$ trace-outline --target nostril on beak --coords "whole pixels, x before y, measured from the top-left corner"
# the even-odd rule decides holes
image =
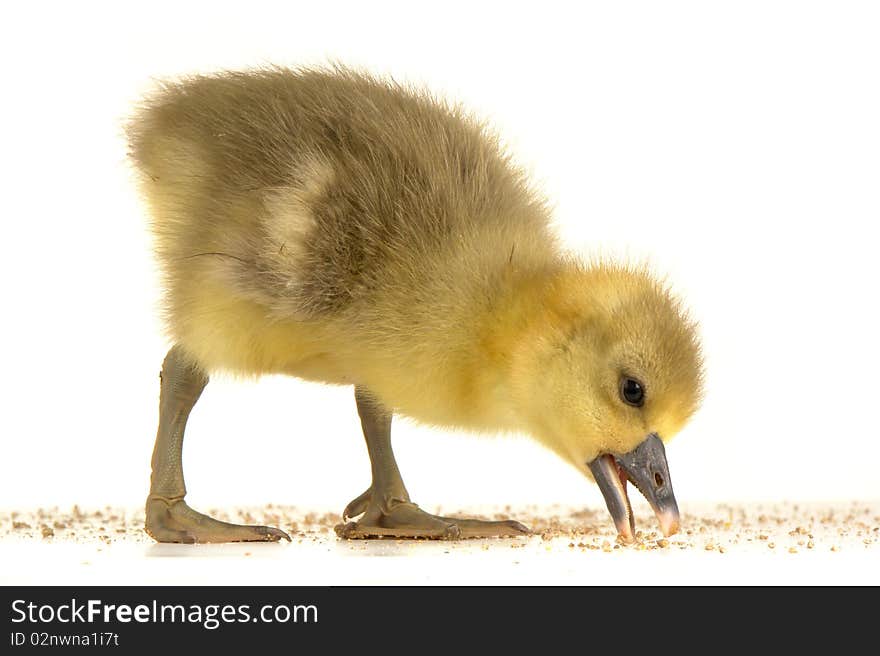
[[[656,472],[655,472],[654,476],[654,480],[656,487],[660,488],[664,484],[664,480],[660,473]]]

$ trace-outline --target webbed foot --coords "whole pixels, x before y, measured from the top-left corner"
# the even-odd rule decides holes
[[[344,523],[336,526],[335,530],[338,536],[345,539],[358,539],[384,537],[443,539],[494,537],[513,537],[531,534],[529,529],[520,523],[512,520],[492,521],[438,516],[427,513],[411,502],[395,499],[374,503],[370,489],[348,504],[343,514]],[[359,515],[364,515],[357,521],[346,521]]]
[[[145,529],[146,533],[159,542],[184,543],[210,543],[260,541],[277,541],[281,539],[292,540],[286,533],[280,529],[264,526],[240,525],[217,520],[194,510],[185,503],[182,498],[169,500],[161,497],[152,496],[147,499]]]

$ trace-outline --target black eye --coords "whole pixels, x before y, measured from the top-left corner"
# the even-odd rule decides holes
[[[644,388],[640,382],[632,378],[625,377],[621,379],[620,388],[621,397],[625,403],[637,407],[641,407],[644,402]]]

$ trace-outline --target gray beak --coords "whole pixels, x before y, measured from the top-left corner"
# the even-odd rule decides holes
[[[622,541],[629,543],[635,542],[635,526],[626,485],[630,480],[645,497],[657,516],[663,534],[668,536],[677,532],[680,526],[678,509],[670,479],[664,446],[657,434],[650,434],[636,449],[624,454],[602,454],[588,464],[591,471],[603,495]]]

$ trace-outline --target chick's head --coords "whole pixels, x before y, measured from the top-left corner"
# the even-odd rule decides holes
[[[678,512],[671,485],[663,443],[680,430],[699,406],[702,394],[702,362],[695,324],[670,292],[645,269],[602,265],[565,282],[556,293],[562,300],[552,313],[551,328],[538,338],[539,345],[532,352],[533,382],[521,404],[532,409],[527,421],[534,436],[598,482],[623,540],[633,539],[634,528],[626,490],[627,481],[634,483],[651,503],[667,535],[678,529]]]
[[[676,434],[698,408],[702,394],[702,363],[695,325],[665,288],[642,272],[616,272],[624,289],[600,306],[594,317],[594,337],[587,334],[573,338],[572,350],[584,350],[571,361],[573,374],[585,381],[588,393],[583,396],[589,409],[586,419],[591,435],[584,435],[581,457],[588,461],[603,452],[627,453],[636,447],[650,434],[656,434],[665,440]]]

